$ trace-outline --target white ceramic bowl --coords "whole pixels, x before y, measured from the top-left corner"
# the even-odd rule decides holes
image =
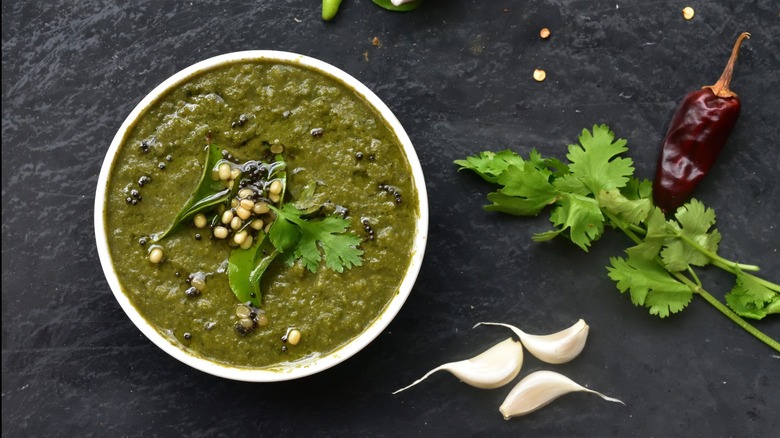
[[[388,107],[371,91],[356,79],[338,68],[313,58],[288,52],[258,50],[229,53],[204,60],[175,74],[155,88],[135,107],[118,130],[109,148],[102,166],[97,185],[94,216],[97,247],[102,268],[115,297],[122,308],[132,321],[153,343],[178,360],[194,368],[213,375],[241,381],[262,382],[291,380],[323,371],[351,357],[371,342],[386,328],[405,302],[412,289],[420,268],[427,240],[428,220],[428,201],[422,170],[412,143],[400,123]],[[196,356],[173,344],[143,317],[128,298],[120,284],[109,253],[105,219],[106,192],[109,175],[124,139],[136,120],[160,97],[198,73],[221,65],[251,60],[263,60],[293,63],[320,72],[341,82],[359,94],[376,110],[395,133],[403,148],[411,168],[415,186],[418,190],[419,212],[411,262],[399,291],[376,320],[357,337],[334,352],[314,358],[269,368],[257,369],[229,366]]]

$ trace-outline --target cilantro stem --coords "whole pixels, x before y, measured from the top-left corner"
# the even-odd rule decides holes
[[[701,287],[696,287],[698,288],[692,289],[723,314],[745,330],[775,350],[780,352],[780,343],[776,341],[747,322],[718,300]],[[680,277],[686,278],[685,277],[680,275]]]
[[[646,235],[646,231],[640,227],[630,225],[627,227],[622,226],[620,221],[612,214],[608,212],[602,210],[602,213],[611,221],[613,225],[620,229],[636,244],[640,244],[643,240],[633,231],[644,232]]]
[[[691,266],[688,266],[687,270],[695,282],[697,286],[697,287],[701,288],[702,287],[702,283],[698,276],[695,272]]]
[[[760,270],[759,266],[742,264],[728,260],[720,256],[716,253],[700,245],[699,243],[682,233],[677,233],[675,237],[679,237],[683,241],[710,258],[713,264],[718,267],[734,274],[738,271],[756,271]]]
[[[695,280],[692,280],[680,272],[670,272],[676,279],[686,285],[694,294],[698,294],[718,310],[746,331],[778,352],[780,352],[780,344],[776,341],[750,324],[702,288],[700,280],[693,270],[689,268],[689,272]],[[679,236],[690,244],[711,257],[715,265],[730,272],[734,273],[734,270],[740,270],[743,265],[723,259],[685,236]],[[609,212],[603,212],[609,220],[624,232],[634,243],[638,244],[642,242],[635,232],[642,232],[641,227],[634,226],[624,227]],[[749,274],[745,273],[744,275],[749,275],[762,284],[775,291],[779,290],[780,286]]]

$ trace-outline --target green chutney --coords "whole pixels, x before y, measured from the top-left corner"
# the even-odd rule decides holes
[[[410,264],[418,211],[418,196],[409,164],[398,139],[377,112],[352,90],[327,74],[293,64],[265,61],[243,61],[200,72],[158,99],[128,132],[109,176],[105,217],[110,255],[122,288],[142,316],[170,341],[191,354],[231,366],[264,368],[328,354],[362,333],[380,314],[397,292]],[[236,328],[238,300],[230,288],[226,271],[227,259],[235,245],[213,237],[210,228],[197,228],[189,221],[155,244],[150,237],[167,229],[197,186],[205,164],[204,148],[208,142],[228,151],[238,161],[258,160],[279,149],[288,165],[286,202],[293,202],[316,186],[313,198],[324,211],[343,214],[350,222],[350,231],[361,237],[362,265],[338,274],[322,265],[312,274],[299,261],[290,266],[278,257],[262,278],[262,306],[269,323],[242,335]],[[197,297],[185,294],[191,274],[205,275],[206,286]],[[153,244],[162,247],[165,258],[158,264],[149,261],[149,251]],[[303,334],[296,346],[281,340],[292,327]]]

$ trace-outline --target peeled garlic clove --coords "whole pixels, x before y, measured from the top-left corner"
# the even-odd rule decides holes
[[[510,325],[501,323],[483,322],[478,323],[475,327],[479,325],[494,325],[503,326],[511,329],[520,339],[526,349],[534,356],[547,363],[554,364],[560,364],[570,361],[580,354],[584,347],[588,336],[589,326],[581,319],[572,326],[559,332],[548,335],[529,335],[518,328]]]
[[[526,376],[512,389],[499,409],[505,419],[530,413],[548,404],[559,397],[572,392],[586,392],[595,394],[608,401],[625,404],[620,400],[606,396],[596,391],[588,389],[578,384],[567,377],[551,371],[537,371]]]
[[[395,394],[405,390],[419,383],[437,371],[445,370],[451,373],[465,383],[478,388],[490,389],[499,387],[508,383],[517,376],[522,366],[523,358],[523,351],[521,343],[508,338],[475,357],[470,359],[444,364],[428,372],[421,378],[409,385],[394,392]]]

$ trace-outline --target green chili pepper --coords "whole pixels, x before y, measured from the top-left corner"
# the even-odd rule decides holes
[[[322,20],[328,21],[332,20],[335,16],[338,10],[342,0],[323,0],[322,5]]]

